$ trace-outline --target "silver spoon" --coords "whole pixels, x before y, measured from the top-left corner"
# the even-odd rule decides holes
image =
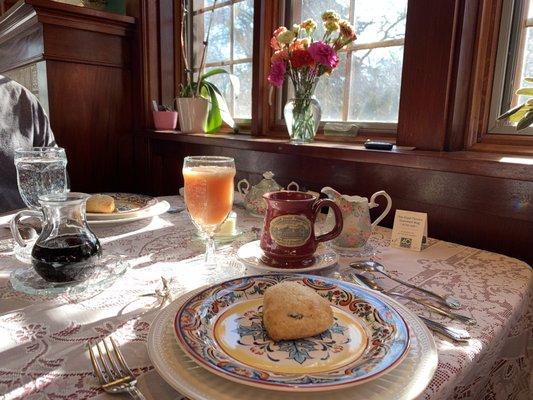
[[[430,296],[436,299],[442,304],[450,308],[455,309],[461,309],[461,304],[459,300],[451,296],[444,297],[434,292],[411,284],[405,281],[399,279],[389,274],[383,265],[377,262],[373,261],[362,261],[360,262],[355,262],[350,264],[350,267],[357,269],[361,271],[374,272],[378,272],[395,281],[415,290],[417,290]]]
[[[419,315],[417,315],[426,325],[430,329],[443,335],[455,341],[460,342],[467,342],[471,338],[470,334],[466,330],[458,328],[452,327],[447,326],[440,323]],[[356,276],[359,281],[365,286],[375,290],[374,287],[381,288],[375,281],[363,275],[357,274]]]
[[[457,320],[464,322],[470,325],[476,325],[477,321],[474,319],[467,316],[447,311],[442,308],[436,306],[422,299],[415,298],[404,294],[391,291],[387,291],[376,282],[373,280],[361,274],[355,274],[355,276],[368,286],[373,289],[381,292],[385,294],[403,298],[416,303],[424,306],[436,312],[441,315]]]

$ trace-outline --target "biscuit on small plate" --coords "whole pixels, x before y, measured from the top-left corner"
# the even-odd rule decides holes
[[[102,194],[96,194],[89,197],[86,204],[86,211],[89,213],[113,213],[115,210],[115,202],[114,198],[108,195]]]

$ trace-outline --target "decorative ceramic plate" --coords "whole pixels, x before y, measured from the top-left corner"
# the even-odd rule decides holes
[[[176,344],[174,329],[175,315],[185,302],[204,288],[182,295],[160,312],[151,323],[147,341],[148,354],[158,374],[175,390],[191,399],[200,400],[288,400],[324,400],[324,392],[291,393],[271,391],[235,383],[227,379],[222,378],[196,365]],[[438,363],[438,354],[432,334],[415,314],[397,302],[379,293],[373,294],[396,309],[406,321],[410,329],[410,344],[406,357],[397,367],[378,378],[354,387],[336,390],[334,396],[336,400],[410,400],[418,398],[432,379]],[[365,292],[370,289],[362,288]]]
[[[174,325],[178,342],[184,351],[201,366],[216,374],[236,382],[266,389],[288,391],[317,391],[339,389],[365,382],[376,378],[395,367],[407,353],[409,342],[409,330],[402,316],[392,307],[371,293],[355,286],[329,278],[300,275],[271,274],[239,278],[209,287],[187,301],[177,312]],[[262,306],[264,290],[284,280],[291,280],[311,288],[330,302],[334,313],[334,323],[328,330],[314,337],[299,340],[275,342],[269,338],[262,324]]]
[[[100,226],[124,224],[151,218],[166,213],[170,208],[170,204],[166,201],[158,201],[155,205],[146,210],[142,212],[136,213],[129,216],[124,216],[120,218],[112,219],[88,220],[89,226]]]
[[[135,216],[141,213],[145,212],[158,203],[157,199],[152,197],[138,194],[120,193],[104,193],[107,195],[112,197],[115,201],[115,211],[112,213],[87,213],[87,220],[113,220],[123,218],[127,218]]]
[[[322,243],[319,244],[314,256],[314,261],[310,266],[304,267],[300,267],[296,265],[292,268],[279,268],[270,266],[262,261],[263,252],[259,245],[260,241],[256,240],[245,244],[240,247],[237,252],[237,258],[247,266],[260,270],[286,273],[293,272],[304,272],[315,271],[330,267],[334,265],[338,262],[339,258],[338,254]]]

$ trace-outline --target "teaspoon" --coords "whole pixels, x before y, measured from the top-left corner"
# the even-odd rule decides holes
[[[356,273],[355,276],[364,283],[371,288],[385,294],[403,298],[416,303],[424,306],[436,312],[441,315],[460,321],[464,322],[470,325],[475,325],[477,324],[476,320],[467,316],[447,311],[442,308],[436,306],[422,299],[415,298],[404,294],[386,290],[373,280],[361,274]]]
[[[389,274],[383,265],[377,262],[373,261],[362,261],[360,262],[355,262],[350,264],[350,267],[357,269],[361,271],[374,272],[378,272],[395,281],[415,290],[417,290],[430,296],[438,300],[442,304],[450,308],[455,309],[461,309],[461,304],[459,300],[451,296],[444,297],[434,292],[411,284],[405,281],[399,279]]]
[[[467,342],[471,337],[468,331],[459,328],[451,327],[445,325],[422,316],[417,315],[426,325],[430,329],[443,335],[457,342]],[[356,273],[356,278],[365,286],[371,289],[381,291],[378,289],[382,289],[375,281],[365,276]]]

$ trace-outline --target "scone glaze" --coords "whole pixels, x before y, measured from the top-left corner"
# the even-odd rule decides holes
[[[333,323],[333,312],[329,302],[316,293],[313,289],[303,286],[295,282],[285,281],[269,287],[265,292],[263,307],[263,323],[268,334],[274,341],[299,339],[314,336],[323,332],[329,328]]]

